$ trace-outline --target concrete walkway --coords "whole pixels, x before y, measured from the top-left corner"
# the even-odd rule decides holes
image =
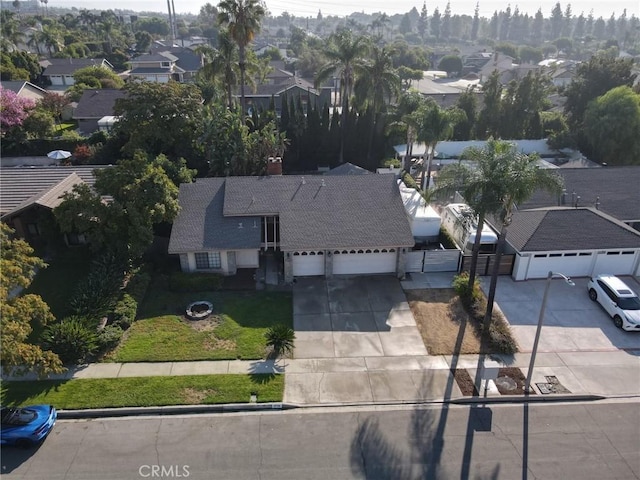
[[[450,371],[454,363],[457,369],[467,369],[473,378],[478,360],[478,355],[444,356],[423,356],[295,359],[274,361],[211,361],[144,363],[107,363],[82,366],[52,378],[61,379],[111,378],[182,375],[229,374],[286,374],[284,403],[302,406],[344,404],[434,402],[447,401],[463,397]],[[640,396],[640,350],[635,351],[542,353],[537,355],[532,384],[547,383],[547,376],[554,376],[573,395],[599,395],[611,397]],[[519,353],[514,356],[504,357],[497,356],[485,362],[486,367],[518,367],[526,376],[531,354]],[[4,380],[33,380],[33,377],[3,377]],[[500,396],[490,382],[487,394]]]

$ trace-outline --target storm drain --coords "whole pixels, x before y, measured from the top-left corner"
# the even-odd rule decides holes
[[[548,383],[535,383],[542,394],[563,394],[572,393],[560,383],[556,376],[544,376]]]

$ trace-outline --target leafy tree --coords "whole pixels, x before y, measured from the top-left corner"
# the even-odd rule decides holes
[[[499,75],[497,71],[494,71],[483,85],[482,88],[484,105],[480,112],[476,126],[476,137],[483,139],[493,136],[498,137],[502,120],[502,86],[499,80]]]
[[[0,126],[5,133],[7,129],[18,126],[21,126],[28,115],[30,110],[34,108],[35,104],[32,100],[19,97],[13,91],[4,89],[0,85]]]
[[[397,70],[398,75],[404,90],[408,90],[410,88],[412,81],[419,81],[423,79],[424,75],[423,70],[414,69],[404,66],[400,66]]]
[[[10,295],[14,290],[28,287],[34,277],[36,269],[47,267],[45,263],[34,255],[34,251],[24,240],[13,238],[14,231],[4,223],[0,223],[0,330],[0,358],[4,367],[16,367],[22,372],[31,370],[43,375],[50,373],[61,373],[63,370],[61,360],[54,354],[28,342],[32,330],[32,324],[46,325],[54,320],[48,306],[40,296],[32,294],[17,296]]]
[[[24,121],[22,127],[29,138],[45,138],[53,136],[55,125],[55,121],[53,116],[50,112],[41,108],[33,109]]]
[[[480,22],[479,11],[479,2],[477,2],[476,5],[474,12],[474,15],[472,23],[471,38],[472,40],[476,40],[478,36]]]
[[[423,42],[424,42],[426,34],[428,30],[428,16],[427,11],[426,2],[424,2],[421,10],[420,15],[417,26],[418,31]]]
[[[94,84],[98,88],[121,89],[124,85],[124,81],[117,74],[107,67],[99,66],[90,66],[77,70],[74,74],[74,82],[76,83],[90,85],[94,88]]]
[[[523,45],[518,50],[518,57],[522,63],[529,63],[536,64],[543,60],[543,54],[541,49]]]
[[[579,148],[589,150],[589,144],[583,133],[583,124],[584,116],[588,103],[617,86],[632,86],[637,75],[632,73],[633,59],[619,59],[598,53],[588,61],[580,64],[572,81],[565,90],[566,97],[565,110],[571,130],[577,138]]]
[[[152,17],[148,18],[139,18],[135,25],[136,32],[147,32],[153,36],[165,36],[169,35],[170,31],[169,25],[167,21],[158,17]]]
[[[440,13],[438,7],[436,7],[431,18],[430,23],[430,30],[434,37],[439,41],[441,34],[442,18]]]
[[[440,61],[438,65],[438,69],[447,72],[448,77],[454,76],[458,76],[462,71],[462,60],[460,56],[456,55],[445,55]]]
[[[461,93],[456,103],[456,107],[465,113],[465,118],[454,125],[453,139],[458,140],[470,140],[472,137],[472,132],[476,121],[477,113],[477,95],[473,86],[467,88],[466,92]]]
[[[228,31],[224,29],[218,32],[218,48],[214,51],[209,51],[205,57],[207,60],[205,64],[198,73],[198,77],[203,77],[217,85],[225,88],[227,95],[227,103],[229,108],[233,108],[233,91],[239,82],[238,73],[238,51]]]
[[[89,189],[86,184],[76,185],[72,191],[63,195],[63,202],[54,209],[54,215],[63,232],[85,233],[89,238],[92,248],[99,251],[112,251],[120,258],[133,261],[139,259],[146,249],[153,242],[153,225],[163,222],[171,222],[178,213],[177,197],[178,189],[161,166],[166,160],[161,157],[151,161],[141,153],[136,153],[133,159],[120,161],[116,166],[96,172],[96,181],[94,190]],[[110,196],[112,200],[106,203],[102,201],[102,196]],[[182,168],[187,169],[182,161]]]
[[[610,165],[629,165],[640,164],[640,94],[635,92],[629,86],[621,86],[613,89],[589,103],[584,118],[584,131],[593,152],[593,158]]]
[[[202,103],[201,93],[195,85],[170,82],[165,84],[149,82],[134,82],[126,85],[127,96],[116,101],[114,113],[121,117],[114,127],[114,133],[127,139],[123,151],[130,156],[138,149],[152,155],[164,154],[172,158],[190,158],[190,167],[201,167],[194,152],[197,127],[201,119]]]
[[[264,6],[259,0],[222,0],[218,5],[218,20],[221,25],[227,26],[231,38],[235,41],[238,46],[239,57],[240,79],[241,106],[243,115],[246,113],[245,85],[246,73],[246,48],[252,41],[255,35],[260,29],[262,19],[266,13]]]

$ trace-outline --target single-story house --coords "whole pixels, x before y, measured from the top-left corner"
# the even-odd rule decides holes
[[[45,241],[45,230],[50,223],[51,210],[61,203],[63,194],[71,191],[74,186],[81,183],[86,183],[91,186],[96,182],[93,172],[96,168],[106,168],[103,166],[51,166],[47,167],[16,167],[2,168],[0,172],[0,220],[6,223],[14,229],[17,235],[35,246],[42,246]],[[77,235],[66,235],[65,239],[68,244],[84,243],[84,239]]]
[[[78,121],[78,129],[85,134],[90,134],[100,129],[99,122],[105,117],[113,117],[115,104],[117,99],[124,98],[126,94],[125,91],[116,89],[90,89],[84,91],[74,111],[73,118]]]
[[[295,76],[289,78],[281,83],[275,84],[260,84],[256,86],[255,90],[249,86],[245,86],[245,97],[248,108],[259,108],[268,110],[273,99],[276,111],[280,115],[282,104],[282,98],[286,95],[289,102],[297,101],[299,97],[304,111],[309,104],[320,106],[329,105],[331,92],[329,89],[316,89],[312,83],[304,79]],[[240,88],[235,95],[236,98],[240,99]]]
[[[4,81],[0,82],[3,89],[14,91],[18,97],[28,99],[36,102],[43,99],[46,95],[47,92],[43,89],[27,81],[22,80],[18,81]]]
[[[562,206],[520,211],[516,212],[508,229],[505,253],[516,254],[512,274],[513,280],[523,280],[547,277],[549,270],[576,277],[583,277],[606,273],[617,275],[640,275],[640,232],[620,221],[595,208]]]
[[[292,282],[295,277],[352,274],[373,274],[382,273],[404,275],[404,254],[414,246],[414,240],[395,177],[391,175],[297,176],[267,176],[204,178],[181,185],[178,199],[181,209],[173,225],[168,252],[179,256],[182,270],[186,272],[214,272],[233,276],[239,268],[257,268],[264,253],[275,253],[281,261],[285,282]]]
[[[52,58],[39,62],[44,69],[42,76],[50,82],[52,86],[64,86],[68,87],[74,85],[75,81],[73,77],[76,71],[80,69],[92,66],[101,66],[113,70],[113,66],[104,58],[90,59],[83,58],[81,59],[63,58]]]

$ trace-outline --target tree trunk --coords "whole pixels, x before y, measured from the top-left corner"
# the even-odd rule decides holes
[[[246,66],[245,49],[244,45],[240,44],[239,47],[239,56],[240,78],[240,86],[241,100],[242,116],[243,120],[246,113],[245,87],[245,72]]]
[[[489,342],[489,330],[491,323],[496,289],[500,266],[500,262],[503,252],[506,239],[507,229],[507,225],[502,225],[501,230],[498,236],[498,240],[496,254],[494,261],[489,291],[487,298],[487,307],[483,321],[483,327],[481,343],[481,349],[486,349],[483,351],[487,351]]]
[[[472,250],[472,255],[470,268],[469,275],[469,289],[472,290],[474,285],[476,276],[478,259],[479,255],[479,251],[481,240],[481,235],[484,225],[484,214],[478,215],[478,224],[476,232],[476,236],[474,242]]]

